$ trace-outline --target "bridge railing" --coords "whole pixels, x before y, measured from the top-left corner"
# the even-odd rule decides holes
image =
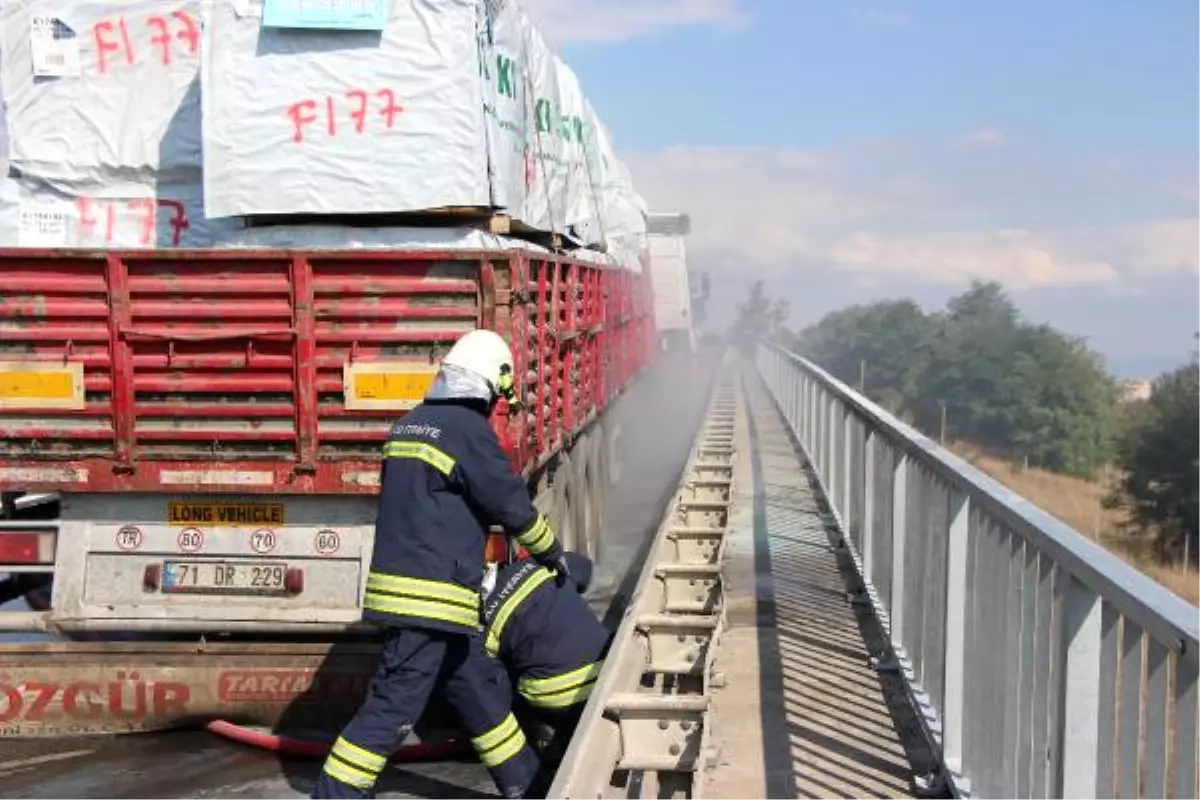
[[[952,454],[803,358],[767,344],[755,353],[759,372],[811,463],[849,544],[869,599],[889,633],[894,653],[882,655],[881,667],[903,669],[932,736],[940,747],[947,773],[959,793],[987,797],[1197,797],[1197,609],[1074,530]]]

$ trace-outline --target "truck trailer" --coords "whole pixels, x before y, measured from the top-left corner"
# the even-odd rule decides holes
[[[0,738],[146,731],[216,719],[302,730],[337,728],[360,702],[378,657],[378,633],[360,620],[372,546],[382,450],[390,428],[421,400],[453,342],[471,329],[495,329],[513,349],[517,403],[500,403],[491,421],[511,462],[564,544],[601,562],[605,499],[616,464],[621,398],[657,353],[643,202],[574,71],[558,56],[518,0],[395,0],[348,28],[314,5],[281,22],[270,0],[147,0],[64,4],[49,11],[35,0],[0,0],[0,249],[0,634],[0,699]],[[485,547],[490,562],[513,557],[512,545],[494,528]]]
[[[500,247],[479,250],[325,249],[62,250],[0,249],[0,484],[6,512],[0,522],[0,589],[11,596],[53,579],[48,609],[0,613],[0,628],[79,636],[114,631],[190,635],[219,633],[330,634],[357,629],[371,548],[381,449],[389,426],[421,400],[450,344],[472,328],[495,329],[511,343],[521,388],[516,409],[501,401],[491,421],[512,461],[566,546],[599,558],[605,495],[616,433],[611,421],[613,404],[652,360],[656,341],[650,274],[529,248]],[[492,532],[488,559],[501,561],[509,555],[503,535]]]

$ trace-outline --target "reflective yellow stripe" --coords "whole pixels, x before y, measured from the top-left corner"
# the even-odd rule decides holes
[[[445,582],[392,575],[372,570],[368,575],[367,590],[404,595],[412,598],[435,602],[442,602],[478,610],[480,599],[478,593],[468,588]]]
[[[598,661],[563,674],[546,678],[530,678],[522,677],[518,682],[518,692],[533,706],[544,708],[561,708],[577,704],[588,699],[605,662]]]
[[[489,655],[496,657],[500,648],[501,636],[509,618],[526,598],[541,585],[553,578],[552,574],[544,568],[539,568],[500,607],[487,631],[485,639],[485,648]]]
[[[323,771],[342,783],[360,789],[370,789],[376,783],[376,776],[343,762],[331,753],[324,763]]]
[[[376,774],[382,770],[386,764],[386,757],[375,754],[339,736],[332,748],[332,752],[346,762],[364,771]]]
[[[514,731],[519,730],[519,726],[513,714],[509,713],[505,719],[488,731],[471,739],[472,745],[477,751],[484,751],[492,749],[496,746],[510,737]]]
[[[478,753],[479,760],[487,767],[492,768],[497,767],[518,754],[526,744],[526,738],[522,731],[518,730],[510,739],[490,751]]]
[[[455,465],[455,459],[436,447],[427,443],[390,441],[383,448],[383,458],[399,458],[419,460],[430,465],[445,475],[449,476]]]
[[[435,601],[424,601],[406,598],[400,598],[368,591],[364,594],[363,608],[374,611],[402,616],[408,616],[448,622],[477,630],[482,627],[478,611]]]
[[[543,515],[539,515],[533,525],[525,532],[518,534],[517,539],[530,553],[537,555],[544,553],[551,549],[555,540],[554,535],[547,520]]]
[[[496,767],[513,757],[526,745],[526,739],[513,714],[510,713],[502,722],[489,731],[470,740],[481,762],[488,767]]]

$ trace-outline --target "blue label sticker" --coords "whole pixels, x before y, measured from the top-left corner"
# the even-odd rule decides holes
[[[389,0],[265,0],[263,23],[266,27],[382,31],[388,21]]]

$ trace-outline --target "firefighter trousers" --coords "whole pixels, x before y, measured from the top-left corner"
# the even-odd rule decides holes
[[[512,711],[512,688],[501,664],[487,656],[479,637],[413,627],[386,628],[382,656],[362,706],[336,740],[314,788],[313,798],[373,798],[376,782],[388,758],[422,716],[435,687],[441,687],[467,733],[481,762],[487,767],[502,797],[521,797],[530,787],[538,773],[538,763]]]

